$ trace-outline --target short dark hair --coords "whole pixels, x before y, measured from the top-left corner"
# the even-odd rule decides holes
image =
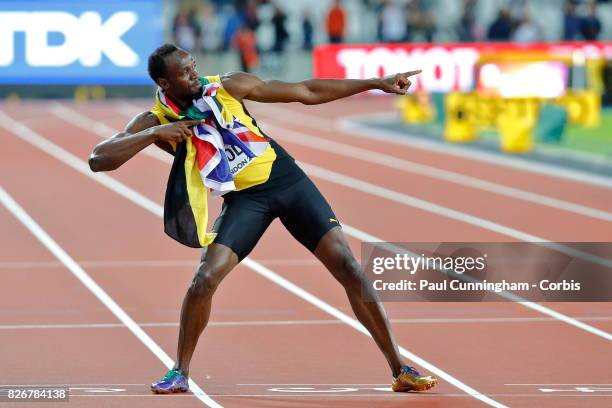
[[[179,50],[179,48],[172,44],[167,43],[159,47],[155,50],[151,54],[148,59],[148,72],[152,80],[157,83],[158,79],[162,77],[166,74],[166,68],[165,57]]]

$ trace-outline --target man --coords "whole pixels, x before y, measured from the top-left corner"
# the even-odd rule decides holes
[[[192,128],[201,126],[202,120],[178,120],[170,123],[168,116],[176,113],[160,107],[160,96],[177,111],[188,112],[209,87],[209,82],[219,94],[219,106],[270,143],[264,153],[254,159],[235,177],[236,191],[225,193],[223,209],[213,228],[216,236],[203,253],[200,265],[185,296],[181,313],[176,365],[164,378],[152,384],[151,388],[154,393],[186,392],[189,366],[198,339],[208,322],[213,294],[221,281],[253,248],[271,222],[278,217],[292,235],[312,252],[344,287],[354,312],[359,320],[368,330],[387,360],[394,378],[392,387],[396,391],[424,390],[433,387],[438,379],[420,375],[414,368],[403,365],[384,310],[380,302],[365,302],[361,296],[361,288],[369,285],[350,249],[334,213],[319,191],[284,149],[262,132],[244,106],[243,100],[263,102],[300,102],[304,104],[320,104],[377,88],[388,93],[405,94],[411,84],[409,77],[421,71],[414,71],[381,79],[361,80],[314,79],[296,83],[262,80],[253,75],[241,72],[212,77],[199,77],[194,60],[190,54],[172,45],[165,44],[151,54],[148,67],[150,76],[159,87],[157,104],[151,111],[138,114],[122,132],[97,145],[90,156],[89,163],[92,171],[108,171],[116,169],[144,148],[153,144],[175,156],[175,165],[184,147],[196,143]],[[174,119],[189,116],[177,114]]]
[[[345,33],[346,21],[346,14],[340,0],[335,0],[332,6],[328,12],[326,22],[327,33],[331,44],[339,44],[343,42]]]

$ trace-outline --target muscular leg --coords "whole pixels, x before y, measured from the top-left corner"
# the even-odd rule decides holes
[[[189,373],[189,365],[199,337],[206,326],[209,318],[213,294],[221,281],[238,263],[238,257],[229,247],[219,244],[211,244],[202,258],[192,282],[184,298],[181,311],[177,358],[174,369],[180,370],[187,377]]]
[[[399,375],[402,364],[397,345],[391,331],[387,317],[381,302],[364,302],[361,292],[362,286],[369,289],[371,298],[377,298],[351,251],[340,227],[335,227],[326,233],[317,245],[314,254],[343,286],[348,296],[352,308],[357,318],[367,329],[386,358],[391,369],[394,377]]]

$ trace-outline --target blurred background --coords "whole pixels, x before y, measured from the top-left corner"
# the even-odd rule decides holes
[[[147,55],[162,42],[172,42],[196,55],[201,75],[240,70],[252,72],[262,77],[296,81],[308,78],[370,78],[413,69],[423,69],[407,97],[364,95],[372,106],[388,107],[387,115],[360,114],[355,123],[409,136],[534,158],[612,176],[612,34],[612,1],[518,0],[108,0],[104,2],[56,0],[1,0],[0,5],[0,95],[8,102],[29,98],[71,98],[79,102],[102,99],[150,97],[154,87],[146,73]]]

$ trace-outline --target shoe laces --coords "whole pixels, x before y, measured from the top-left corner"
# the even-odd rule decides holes
[[[401,371],[401,373],[411,374],[412,375],[420,377],[421,376],[419,372],[414,367],[410,366],[402,366]]]
[[[164,376],[163,380],[168,381],[172,380],[178,376],[182,375],[180,371],[176,370],[171,370]]]

